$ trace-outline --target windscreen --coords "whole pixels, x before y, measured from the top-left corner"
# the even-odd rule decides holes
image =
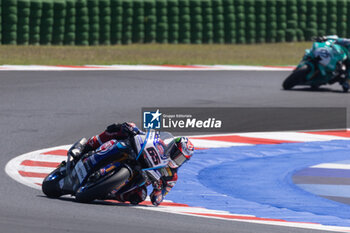
[[[174,137],[171,133],[167,132],[163,132],[151,130],[148,130],[145,135],[136,135],[135,139],[135,143],[138,154],[136,160],[137,160],[141,157],[147,161],[148,167],[155,167],[164,166],[168,163],[169,159],[169,154],[171,150],[175,145]]]
[[[174,137],[171,133],[167,132],[159,132],[159,138],[164,142],[165,146],[165,150],[164,154],[169,156],[169,152],[170,152],[173,146],[175,146],[175,142]]]

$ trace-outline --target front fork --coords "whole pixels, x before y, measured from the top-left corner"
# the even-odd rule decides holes
[[[318,71],[316,68],[316,65],[310,60],[304,60],[299,63],[299,64],[296,68],[296,70],[306,65],[307,66],[309,67],[310,71],[307,75],[306,77],[306,81],[307,81],[311,80],[317,76],[319,72]]]

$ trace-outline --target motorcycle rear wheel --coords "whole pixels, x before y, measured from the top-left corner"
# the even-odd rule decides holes
[[[93,184],[87,184],[81,187],[77,192],[75,196],[75,201],[83,203],[87,203],[91,202],[96,199],[102,199],[107,196],[107,194],[111,192],[111,191],[119,186],[123,185],[129,178],[131,176],[131,172],[127,168],[123,167],[115,173],[110,176],[105,177]]]
[[[309,67],[305,65],[306,66],[304,66],[293,71],[285,80],[282,85],[283,89],[288,90],[292,89],[295,86],[301,84],[305,81],[306,76],[309,72]]]

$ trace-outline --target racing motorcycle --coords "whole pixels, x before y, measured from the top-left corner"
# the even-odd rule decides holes
[[[284,81],[282,85],[285,90],[289,90],[298,85],[307,85],[315,89],[322,85],[329,84],[333,84],[337,82],[342,85],[344,93],[349,91],[349,86],[346,82],[346,65],[344,64],[349,55],[347,49],[342,46],[335,43],[337,36],[333,36],[326,39],[316,39],[311,49],[307,49],[301,61],[296,68]]]
[[[68,194],[75,196],[76,201],[85,203],[90,202],[96,199],[102,200],[111,199],[117,195],[123,193],[128,192],[134,189],[154,180],[159,180],[160,176],[158,169],[167,166],[169,159],[169,153],[175,144],[173,135],[167,132],[161,132],[150,130],[144,135],[139,135],[131,136],[128,140],[122,141],[112,140],[105,143],[99,148],[87,157],[84,156],[76,162],[72,157],[72,151],[79,142],[73,145],[68,151],[66,161],[62,161],[60,165],[45,178],[42,184],[42,190],[48,197],[55,198]],[[96,164],[92,161],[103,158],[110,158],[102,162]],[[128,148],[131,153],[116,153],[122,149]],[[118,154],[117,157],[112,155]]]

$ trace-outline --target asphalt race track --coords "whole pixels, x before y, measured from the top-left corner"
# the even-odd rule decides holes
[[[241,233],[250,232],[266,233],[283,232],[317,232],[312,230],[238,222],[171,214],[131,208],[129,205],[96,203],[92,204],[77,204],[69,198],[57,199],[48,199],[39,191],[23,185],[13,180],[5,173],[4,168],[7,162],[14,157],[30,151],[72,143],[84,136],[89,137],[105,129],[107,125],[114,122],[131,121],[140,124],[141,107],[314,107],[350,107],[349,95],[341,93],[341,87],[335,85],[315,91],[304,88],[294,91],[281,91],[281,83],[289,72],[205,71],[53,71],[28,72],[16,71],[0,71],[0,143],[1,151],[0,162],[2,169],[0,169],[0,231],[4,233],[39,232],[120,232],[127,233],[144,232],[177,232],[200,233],[227,232]]]

